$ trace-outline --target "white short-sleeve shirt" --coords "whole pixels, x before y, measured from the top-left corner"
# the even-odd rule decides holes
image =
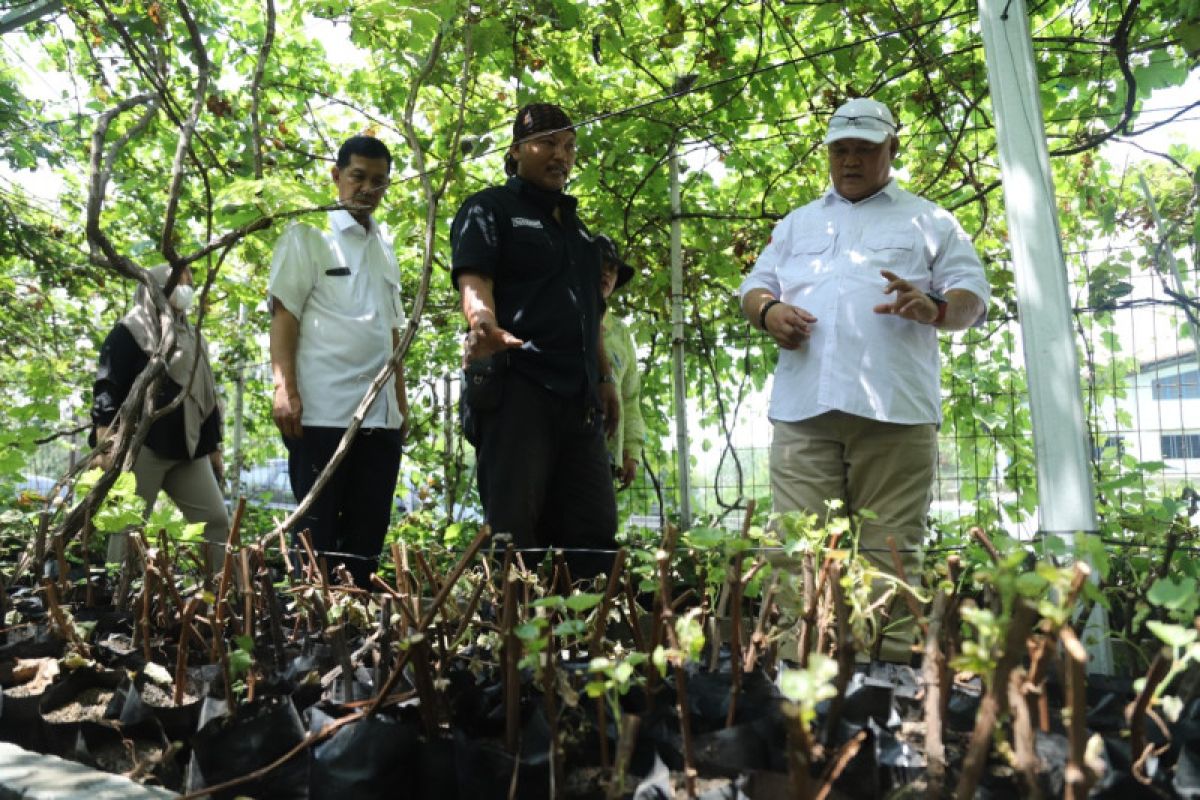
[[[393,349],[393,331],[404,325],[398,266],[390,243],[372,218],[368,231],[343,209],[328,213],[326,231],[301,222],[288,226],[275,247],[268,292],[300,321],[295,369],[302,406],[302,425],[346,428],[374,377],[384,366]],[[403,420],[397,404],[393,376],[377,396],[364,419],[363,428],[400,428]]]
[[[941,422],[940,372],[937,328],[872,310],[895,296],[882,293],[887,282],[879,272],[887,268],[923,291],[968,290],[987,304],[990,294],[985,272],[972,243],[952,214],[932,203],[900,188],[892,181],[870,198],[851,203],[833,190],[791,213],[776,226],[769,242],[740,288],[741,297],[756,288],[766,289],[783,302],[803,308],[816,316],[809,339],[796,350],[780,350],[768,413],[773,421],[801,421],[834,410],[882,421],[906,424]]]

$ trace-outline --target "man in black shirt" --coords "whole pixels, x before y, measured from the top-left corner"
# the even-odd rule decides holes
[[[616,525],[615,501],[604,441],[605,428],[614,431],[620,414],[616,390],[603,350],[600,327],[604,304],[600,288],[601,258],[591,236],[576,215],[576,199],[562,192],[575,160],[575,132],[567,115],[555,105],[538,103],[521,108],[514,123],[513,142],[504,160],[509,181],[471,196],[458,211],[451,228],[452,280],[460,293],[468,326],[462,411],[465,434],[476,448],[478,485],[487,520],[496,533],[511,533],[518,547],[612,548]],[[608,558],[576,556],[570,560],[577,574],[600,572]]]

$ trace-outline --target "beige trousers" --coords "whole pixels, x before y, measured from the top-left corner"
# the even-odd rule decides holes
[[[859,548],[873,568],[894,576],[895,572],[886,539],[894,536],[909,581],[920,580],[920,560],[915,552],[903,552],[920,546],[924,536],[938,451],[936,426],[932,423],[909,425],[881,422],[835,411],[799,422],[775,422],[770,458],[770,468],[774,509],[778,513],[799,510],[814,514],[823,522],[828,514],[827,499],[840,499],[860,531]],[[915,625],[890,626],[879,653],[884,660],[908,663]],[[893,618],[908,616],[907,606],[902,601],[893,604]],[[875,519],[861,518],[862,510],[874,512]]]
[[[134,464],[133,473],[136,479],[136,492],[146,503],[145,516],[149,517],[160,491],[164,491],[189,523],[205,523],[204,535],[210,568],[219,570],[231,522],[209,458],[205,456],[192,460],[164,459],[148,447],[143,446]],[[108,561],[123,561],[126,544],[124,535],[115,535],[110,538]]]

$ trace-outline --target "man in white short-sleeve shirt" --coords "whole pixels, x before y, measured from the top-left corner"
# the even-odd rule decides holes
[[[388,184],[392,157],[384,144],[371,136],[354,136],[340,147],[332,176],[343,209],[327,213],[324,230],[302,222],[290,226],[279,239],[274,252],[269,288],[271,299],[271,357],[275,388],[272,414],[288,449],[291,486],[298,501],[304,498],[331,457],[376,374],[383,368],[398,341],[404,318],[401,304],[399,269],[391,246],[372,216]],[[344,563],[358,586],[368,588],[390,520],[408,409],[402,365],[398,365],[394,375],[368,408],[362,426],[343,461],[296,529],[308,531],[315,551],[330,560],[330,568]]]
[[[827,520],[827,500],[839,500],[860,526],[860,550],[881,572],[895,573],[885,540],[892,535],[903,553],[906,574],[915,581],[920,566],[914,550],[922,542],[937,458],[937,429],[941,416],[938,332],[962,330],[982,320],[990,293],[985,273],[969,237],[949,212],[896,186],[890,167],[898,152],[897,124],[887,106],[867,98],[850,99],[833,114],[825,140],[832,186],[824,195],[787,215],[778,225],[740,289],[742,310],[753,327],[767,332],[781,348],[768,413],[775,429],[770,457],[774,511],[802,510]],[[911,626],[899,625],[882,643],[880,654],[885,661],[910,661]]]

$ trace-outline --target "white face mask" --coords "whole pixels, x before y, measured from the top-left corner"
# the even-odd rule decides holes
[[[194,287],[189,285],[177,285],[169,298],[170,305],[180,312],[186,312],[192,304],[194,297]]]

